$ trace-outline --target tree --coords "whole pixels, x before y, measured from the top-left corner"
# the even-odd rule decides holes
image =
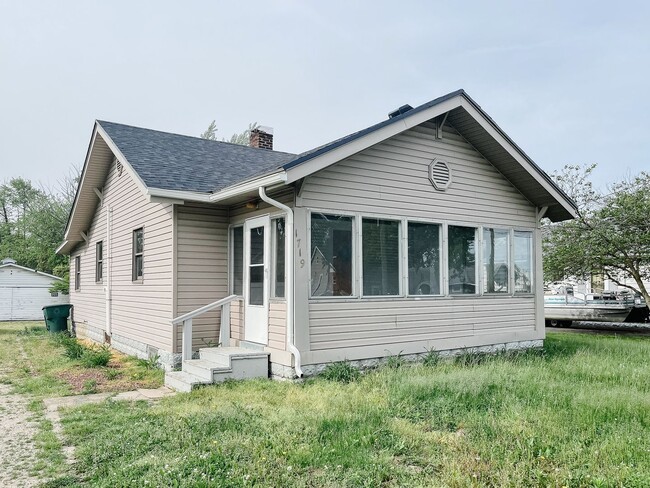
[[[578,216],[575,220],[554,224],[547,223],[545,231],[544,254],[544,270],[546,279],[555,280],[573,276],[585,278],[595,273],[601,273],[613,282],[643,295],[647,303],[650,303],[650,293],[643,282],[650,279],[650,185],[650,174],[643,172],[637,176],[611,185],[608,192],[604,194],[595,190],[588,178],[596,165],[586,166],[567,166],[558,174],[554,175],[557,182],[578,204]],[[636,286],[630,285],[624,280],[631,276]]]
[[[250,135],[253,130],[259,128],[259,124],[256,122],[252,122],[254,123],[250,123],[248,129],[240,133],[236,133],[231,136],[229,140],[222,139],[223,142],[229,142],[235,144],[247,146],[250,144]],[[201,138],[209,140],[217,140],[216,134],[217,130],[215,119],[209,125],[207,129],[200,136]]]

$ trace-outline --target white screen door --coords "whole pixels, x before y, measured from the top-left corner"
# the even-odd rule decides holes
[[[245,327],[244,340],[262,344],[268,344],[268,317],[270,246],[270,218],[266,216],[247,220],[244,226],[244,247],[245,251],[244,268]]]

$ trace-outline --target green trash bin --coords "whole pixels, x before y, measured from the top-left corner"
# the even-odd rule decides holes
[[[69,316],[72,305],[68,304],[57,305],[45,306],[42,308],[46,325],[46,329],[51,333],[58,333],[67,331],[67,320]]]

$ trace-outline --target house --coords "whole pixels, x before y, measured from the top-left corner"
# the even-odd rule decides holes
[[[299,155],[272,151],[272,130],[254,130],[250,148],[97,120],[60,252],[71,256],[71,293],[77,333],[133,354],[156,356],[169,368],[183,359],[183,372],[168,374],[168,382],[182,389],[200,381],[257,374],[288,378],[313,374],[332,361],[346,360],[371,365],[390,354],[419,355],[429,350],[452,351],[467,348],[512,348],[541,346],[544,335],[540,218],[562,221],[575,217],[575,205],[462,89],[417,107],[401,106],[380,123]]]
[[[68,296],[55,292],[51,294],[49,290],[56,281],[61,281],[61,278],[19,265],[14,259],[7,258],[0,261],[0,321],[39,320],[43,319],[42,306],[55,305],[68,303]]]

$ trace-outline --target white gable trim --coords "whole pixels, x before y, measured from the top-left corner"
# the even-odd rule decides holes
[[[18,268],[19,269],[30,272],[56,280],[62,281],[62,278],[46,273],[37,271],[29,268],[12,263],[9,264],[1,265],[0,264],[0,269],[10,267]]]
[[[419,111],[396,122],[385,126],[341,146],[326,152],[321,155],[287,170],[287,184],[291,183],[310,175],[387,139],[445,113],[461,105],[461,94],[425,110]]]

